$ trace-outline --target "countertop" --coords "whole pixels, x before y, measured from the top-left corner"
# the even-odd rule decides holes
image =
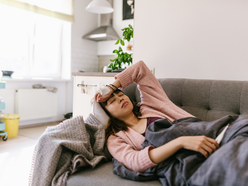
[[[72,75],[75,76],[96,76],[109,77],[113,77],[119,73],[107,72],[109,73],[97,72],[72,72]]]

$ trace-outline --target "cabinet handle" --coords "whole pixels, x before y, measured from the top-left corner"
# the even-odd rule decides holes
[[[96,87],[97,85],[83,84],[77,84],[77,87]]]
[[[77,87],[81,87],[81,90],[83,94],[88,94],[87,86],[88,87],[95,87],[98,85],[93,85],[87,84],[81,83],[83,84],[77,84]]]

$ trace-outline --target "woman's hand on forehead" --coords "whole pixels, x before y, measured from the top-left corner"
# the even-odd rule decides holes
[[[108,100],[113,92],[115,92],[113,90],[109,88],[110,89],[109,93],[103,96],[99,93],[98,92],[95,96],[95,100],[98,102],[104,102]]]

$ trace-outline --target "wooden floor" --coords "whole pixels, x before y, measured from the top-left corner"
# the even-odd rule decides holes
[[[49,124],[36,127],[24,128],[20,128],[18,132],[18,136],[10,138],[6,141],[0,140],[0,185],[7,186],[28,186],[28,179],[31,163],[32,156],[34,147],[38,139],[48,126],[53,126],[59,123],[49,123]]]

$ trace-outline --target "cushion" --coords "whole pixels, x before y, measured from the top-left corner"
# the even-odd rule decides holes
[[[100,123],[106,127],[107,123],[109,119],[109,117],[105,112],[97,101],[92,98],[92,112],[95,117],[100,121]],[[109,93],[110,89],[104,84],[100,82],[95,88],[94,86],[94,98],[96,94],[99,93],[102,95],[105,95]]]
[[[100,164],[97,165],[94,169],[89,167],[88,168],[84,168],[80,171],[79,171],[74,174],[68,176],[67,186],[100,186],[117,186],[115,185],[122,186],[161,186],[161,184],[158,180],[142,182],[138,182],[125,179],[123,179],[119,177],[113,173],[113,164],[110,160],[109,162]]]
[[[94,116],[98,119],[100,123],[106,127],[107,123],[108,123],[109,117],[106,113],[102,108],[98,102],[94,100],[93,103],[92,109],[93,109],[92,111]]]

